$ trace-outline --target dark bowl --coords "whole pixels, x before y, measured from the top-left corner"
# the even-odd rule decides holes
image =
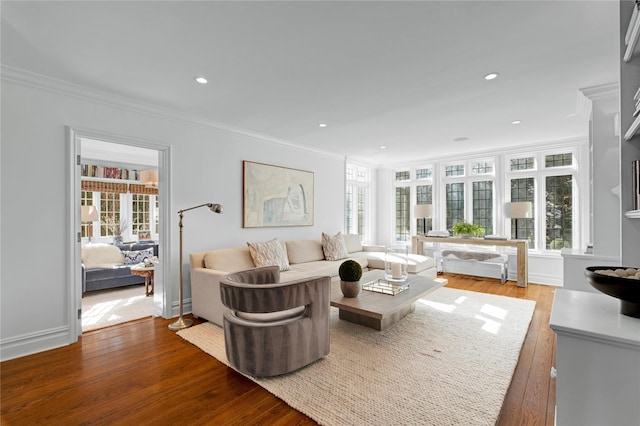
[[[631,317],[640,318],[640,280],[615,276],[605,275],[600,273],[596,273],[596,271],[606,270],[629,269],[629,267],[625,267],[619,266],[615,267],[609,266],[592,266],[585,269],[585,275],[590,285],[601,292],[613,297],[620,299],[621,302],[620,313]],[[635,267],[632,269],[640,269]]]

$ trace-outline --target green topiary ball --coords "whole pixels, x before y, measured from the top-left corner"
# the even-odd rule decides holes
[[[359,281],[362,275],[362,269],[361,265],[357,262],[353,260],[346,260],[340,265],[339,270],[339,275],[342,281],[347,281],[351,282],[355,281]]]

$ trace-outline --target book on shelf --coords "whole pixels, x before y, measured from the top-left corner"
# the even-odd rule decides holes
[[[633,198],[632,200],[633,210],[640,210],[640,160],[633,160],[632,163],[632,190]]]
[[[139,180],[139,170],[114,167],[109,167],[86,164],[81,164],[81,175],[85,177],[91,177],[124,180]]]
[[[633,9],[633,10],[625,36],[625,45],[628,45],[631,37],[632,31],[632,30],[638,19],[639,8],[639,4],[637,0],[636,2]]]

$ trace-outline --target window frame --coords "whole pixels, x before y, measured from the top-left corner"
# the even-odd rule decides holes
[[[389,229],[388,237],[391,243],[404,243],[395,239],[395,186],[411,186],[411,211],[416,203],[416,185],[424,185],[427,181],[432,185],[433,207],[432,230],[444,230],[446,226],[445,187],[446,183],[458,180],[467,182],[489,180],[486,174],[469,175],[474,163],[493,160],[494,166],[492,177],[494,185],[493,216],[494,233],[511,238],[511,221],[506,203],[511,202],[511,178],[532,177],[534,184],[534,229],[535,241],[528,251],[543,256],[560,257],[560,249],[546,249],[546,177],[570,174],[572,178],[571,236],[573,249],[579,249],[589,240],[591,230],[581,225],[588,221],[590,208],[589,162],[589,147],[587,138],[577,138],[569,140],[533,145],[523,148],[480,153],[456,158],[448,157],[407,164],[398,164],[388,168],[389,178],[387,188],[391,189],[388,196],[391,200],[388,225]],[[404,181],[395,181],[396,171],[421,169],[429,166],[433,171],[431,180],[417,179],[415,174],[411,174],[411,179]],[[572,153],[572,164],[568,166],[545,167],[545,155]],[[511,170],[511,159],[533,157],[533,168],[522,170]],[[445,176],[445,166],[466,163],[466,176]],[[468,183],[465,196],[465,218],[473,218],[472,184]],[[412,212],[411,235],[417,235],[417,221]]]
[[[349,162],[345,164],[345,205],[344,214],[345,220],[344,233],[356,233],[361,236],[362,242],[372,242],[372,176],[373,172],[370,168]],[[350,178],[349,169],[354,170]],[[362,195],[362,201],[358,198]],[[348,198],[350,193],[351,199]],[[362,176],[361,180],[358,176]],[[360,190],[363,193],[359,194]]]
[[[442,175],[439,180],[442,184],[442,198],[438,201],[443,205],[444,220],[442,229],[446,229],[447,224],[446,220],[447,216],[446,205],[446,184],[453,183],[462,183],[464,188],[464,209],[463,220],[474,224],[473,182],[480,182],[491,181],[492,183],[492,226],[492,233],[495,233],[497,221],[497,195],[498,191],[497,178],[498,158],[491,156],[479,156],[462,160],[448,161],[442,163]],[[474,165],[479,163],[493,163],[493,171],[488,173],[473,174]],[[446,176],[446,167],[457,165],[464,165],[464,174],[457,176]],[[451,228],[447,230],[451,233]]]
[[[122,235],[124,241],[133,241],[137,236],[133,231],[132,223],[133,223],[133,194],[129,193],[118,193],[120,206],[119,211],[121,220],[125,220],[128,225]],[[149,218],[150,222],[149,226],[152,239],[157,241],[159,237],[158,203],[159,197],[153,194],[137,194],[140,195],[147,195],[149,198]],[[112,235],[101,235],[102,225],[102,211],[99,215],[99,220],[86,225],[92,228],[92,233],[91,240],[95,241],[112,238]],[[92,192],[92,205],[98,206],[100,212],[100,202],[102,192],[96,191],[85,191]],[[89,238],[89,236],[83,236],[83,238]]]
[[[583,201],[588,195],[581,193],[580,189],[583,178],[580,173],[580,165],[583,160],[581,145],[577,145],[532,150],[509,154],[504,156],[505,179],[506,183],[504,197],[505,203],[511,202],[510,184],[512,178],[533,178],[535,187],[534,206],[534,232],[535,238],[534,245],[528,248],[540,253],[553,254],[560,253],[560,249],[546,249],[546,183],[547,177],[568,175],[572,175],[572,205],[571,209],[572,215],[572,248],[582,247],[583,239],[580,224],[583,219],[580,212]],[[572,154],[572,165],[546,167],[546,156],[559,154]],[[534,169],[510,170],[511,159],[534,157]],[[505,233],[510,236],[512,235],[511,220],[507,217]]]
[[[422,186],[431,186],[432,206],[437,196],[437,191],[435,183],[435,177],[438,173],[435,165],[431,163],[423,163],[419,165],[408,167],[399,167],[391,170],[392,188],[391,201],[392,199],[391,226],[391,240],[396,244],[410,244],[412,236],[417,235],[418,229],[418,223],[414,213],[413,207],[417,204],[417,187]],[[409,187],[409,204],[408,209],[409,215],[408,219],[409,225],[408,236],[408,240],[399,240],[395,237],[398,224],[396,197],[396,187]],[[431,169],[431,176],[424,178],[417,178],[417,170]],[[436,214],[434,210],[432,219],[427,219],[425,225],[429,228],[434,229]],[[397,173],[409,171],[409,179],[405,180],[396,180]]]

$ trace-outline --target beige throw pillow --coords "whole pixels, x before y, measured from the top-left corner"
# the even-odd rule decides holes
[[[269,241],[261,243],[253,243],[247,242],[251,256],[256,267],[269,266],[279,266],[280,271],[286,271],[290,269],[290,267],[287,255],[282,245],[277,238],[275,238]]]
[[[339,232],[335,235],[333,237],[323,232],[322,235],[322,245],[325,257],[326,260],[331,261],[339,260],[348,257],[348,254],[344,240],[341,232]]]

